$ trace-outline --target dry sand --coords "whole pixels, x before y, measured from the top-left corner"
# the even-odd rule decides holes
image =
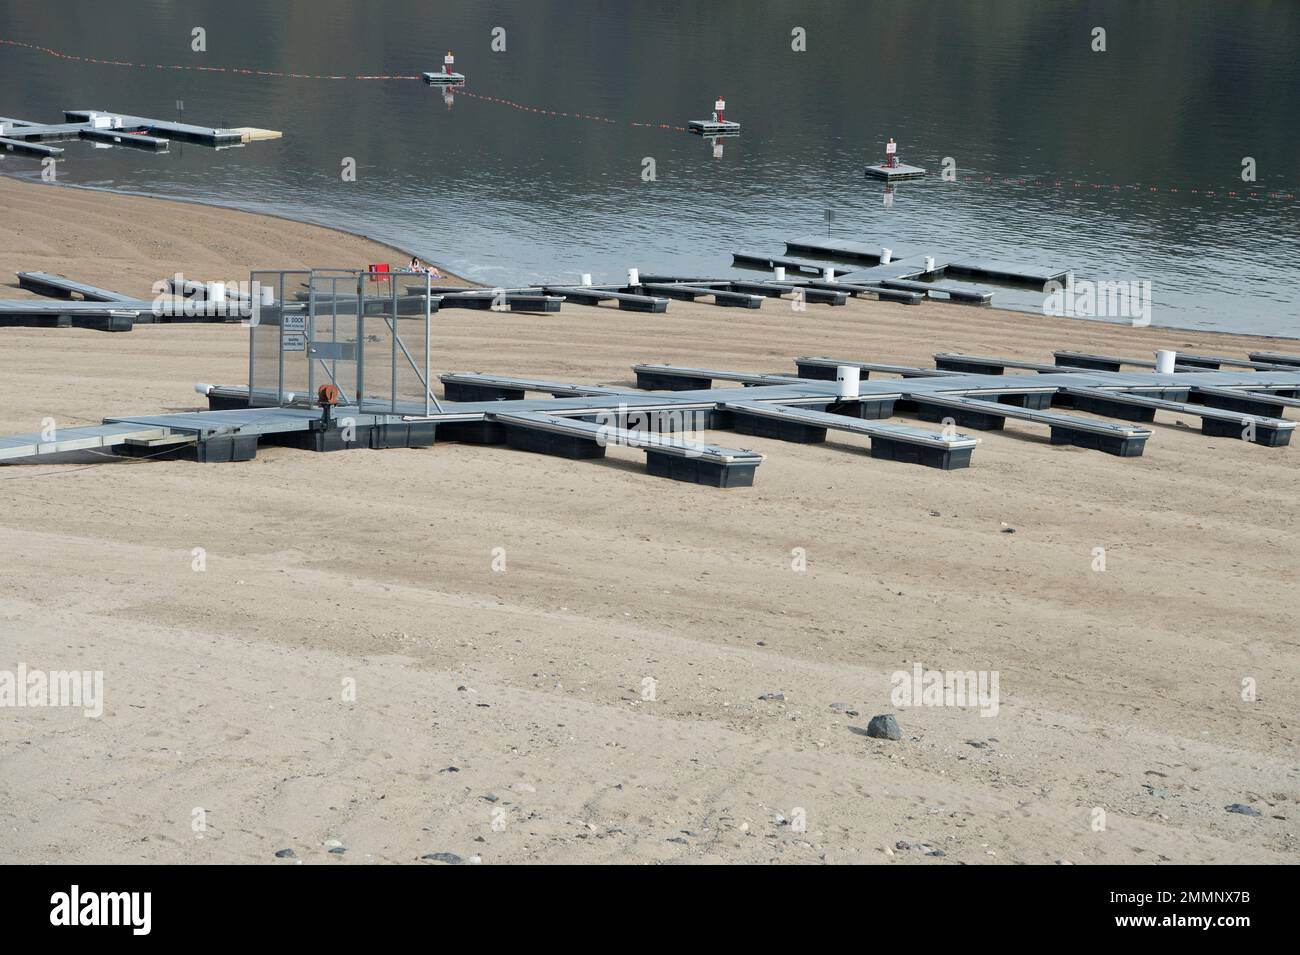
[[[970,470],[949,473],[871,459],[855,437],[807,447],[719,432],[714,439],[766,452],[753,489],[721,491],[646,476],[640,452],[613,448],[604,462],[579,462],[471,445],[322,455],[271,447],[234,466],[148,461],[0,467],[0,668],[103,670],[107,704],[100,720],[66,709],[12,709],[0,723],[0,859],[19,862],[269,862],[284,847],[308,863],[412,862],[437,851],[501,862],[1295,862],[1300,845],[1296,571],[1300,550],[1295,448],[1271,449],[1199,435],[1196,420],[1161,413],[1144,457],[1130,460],[1047,443],[1041,429],[1014,424],[983,437]],[[631,384],[630,363],[653,360],[790,373],[796,353],[927,364],[934,350],[956,349],[1048,360],[1053,347],[1148,355],[1159,346],[1232,353],[1297,343],[1115,326],[937,304],[812,306],[801,315],[771,300],[758,312],[676,303],[656,317],[573,306],[547,317],[451,310],[437,315],[438,367]],[[0,272],[39,267],[135,292],[172,271],[239,278],[251,268],[378,260],[382,248],[335,232],[219,210],[1,182]],[[124,414],[199,407],[192,382],[245,380],[246,329],[145,325],[128,334],[0,328],[0,435]],[[891,706],[890,673],[923,667],[998,672],[1002,705],[994,718],[972,708]],[[902,741],[869,740],[860,732],[874,713],[897,712]],[[806,548],[807,571],[792,571],[792,548]],[[1226,813],[1229,803],[1251,803],[1260,817]],[[1095,547],[1106,548],[1106,572],[1092,570]],[[104,214],[130,207],[130,228]]]

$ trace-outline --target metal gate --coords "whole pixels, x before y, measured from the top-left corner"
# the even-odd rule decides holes
[[[267,270],[251,272],[251,287],[260,307],[250,323],[249,392],[253,406],[311,405],[320,386],[330,382],[339,388],[343,404],[364,413],[422,416],[442,408],[431,387],[431,336],[434,305],[430,275],[405,271],[389,272],[339,268],[304,270]]]

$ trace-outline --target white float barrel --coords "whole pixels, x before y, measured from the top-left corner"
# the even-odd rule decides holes
[[[833,267],[828,266],[823,269],[823,279],[825,282],[832,283],[836,281],[835,275],[835,271]]]
[[[882,247],[881,251],[880,262],[883,265],[892,263],[892,250],[888,248]]]
[[[842,399],[855,399],[859,397],[860,385],[860,369],[856,366],[837,366],[836,373],[836,379],[838,386],[838,396]]]
[[[924,258],[925,270],[928,273],[934,271],[935,265],[935,261],[934,257],[928,256]]]
[[[639,269],[635,268],[629,268],[628,273],[628,284],[631,286],[636,286],[640,285]]]
[[[581,284],[584,286],[592,286],[592,275],[589,273],[583,273],[581,277]]]
[[[786,269],[782,266],[776,266],[774,270],[775,274],[775,280],[779,282],[784,282],[786,278]]]
[[[1160,374],[1170,374],[1175,371],[1176,351],[1172,350],[1160,350],[1156,352],[1156,371]]]

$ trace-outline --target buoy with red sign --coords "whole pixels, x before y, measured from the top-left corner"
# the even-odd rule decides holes
[[[688,131],[702,135],[713,136],[726,136],[740,134],[740,124],[736,122],[725,120],[726,102],[720,95],[716,100],[711,119],[707,120],[693,120],[688,122]]]
[[[905,164],[899,160],[898,145],[894,138],[890,136],[885,147],[885,158],[883,162],[865,166],[865,175],[890,181],[923,178],[926,174],[926,169]]]
[[[455,85],[464,84],[466,77],[462,74],[454,71],[455,59],[453,52],[448,51],[444,58],[443,68],[441,72],[424,72],[422,75],[425,81],[433,85]]]

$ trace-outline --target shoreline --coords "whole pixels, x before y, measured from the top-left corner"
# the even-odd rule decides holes
[[[48,183],[31,180],[0,169],[0,180],[15,182],[21,185],[48,186],[91,193],[182,204],[215,209],[331,231],[350,238],[361,239],[400,253],[404,262],[417,254],[387,241],[339,226],[305,220],[269,211],[249,209],[214,201],[187,197],[175,197],[145,192],[136,192],[120,189],[62,182]],[[421,260],[439,269],[443,276],[442,281],[475,287],[483,287],[478,283],[462,277],[452,272],[439,263],[426,260]]]
[[[414,252],[385,240],[340,226],[296,218],[276,212],[250,209],[209,200],[184,197],[174,197],[145,192],[135,192],[113,188],[58,182],[52,184],[32,181],[0,169],[0,179],[35,186],[53,185],[62,188],[93,193],[184,204],[232,212],[327,230],[345,236],[368,241],[400,253],[406,259],[416,256]],[[1073,322],[1094,323],[1124,328],[1139,327],[1209,336],[1250,337],[1264,341],[1287,342],[1300,342],[1300,330],[1293,336],[1273,336],[1227,330],[1207,329],[1182,325],[1153,324],[1146,326],[1133,326],[1129,323],[1098,317],[1059,316],[1044,317],[1060,317]],[[444,277],[443,281],[480,288],[486,287],[473,280],[463,278],[437,262],[425,260],[439,269]],[[1023,310],[994,306],[992,310],[1013,314],[1036,317],[1044,314],[1040,310]]]

